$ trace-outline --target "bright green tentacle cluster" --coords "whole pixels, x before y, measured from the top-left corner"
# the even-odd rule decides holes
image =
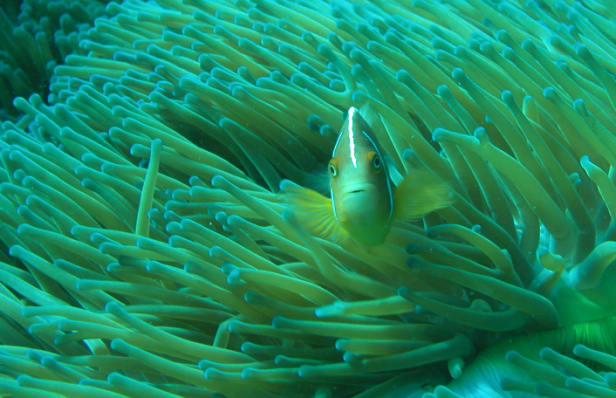
[[[505,340],[481,353],[477,359],[463,370],[464,377],[455,380],[446,387],[437,387],[432,393],[424,394],[423,398],[453,398],[483,396],[548,397],[568,397],[573,398],[610,396],[615,383],[614,374],[616,363],[614,337],[616,324],[614,316],[602,320],[567,326],[556,330],[548,330],[519,336]]]

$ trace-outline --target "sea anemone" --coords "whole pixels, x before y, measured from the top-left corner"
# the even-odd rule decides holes
[[[21,11],[17,18],[13,18],[19,9],[19,2],[12,0],[6,0],[0,8],[0,117],[4,120],[15,120],[19,113],[13,105],[13,99],[18,96],[27,97],[36,92],[46,98],[56,77],[53,73],[55,66],[62,63],[66,56],[76,53],[86,55],[87,51],[79,47],[81,33],[90,28],[94,18],[106,15],[105,4],[110,0],[90,0],[66,2],[62,0],[28,0],[21,3]]]
[[[0,393],[20,397],[212,397],[392,397],[404,395],[494,397],[511,393],[591,394],[586,384],[606,389],[614,380],[569,358],[574,354],[597,362],[616,354],[612,332],[616,246],[614,242],[616,141],[615,14],[600,2],[460,2],[228,0],[173,0],[105,2],[82,0],[25,1],[17,26],[54,26],[40,41],[48,44],[47,69],[29,70],[30,80],[46,75],[47,89],[12,90],[14,109],[7,107],[0,137]],[[384,245],[366,249],[351,240],[338,244],[311,235],[286,204],[284,188],[312,181],[319,165],[328,160],[346,108],[369,104],[377,112],[369,122],[391,162],[394,180],[419,171],[450,186],[455,202],[415,223],[396,222]]]

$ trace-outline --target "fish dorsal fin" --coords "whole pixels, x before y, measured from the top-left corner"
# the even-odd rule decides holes
[[[297,185],[287,180],[283,180],[280,185],[282,191],[285,195],[286,201],[295,212],[298,218],[307,229],[314,235],[338,243],[348,238],[348,233],[338,222],[335,217],[331,199],[327,198],[315,191]]]
[[[399,220],[412,222],[431,212],[448,206],[454,202],[452,190],[444,183],[428,170],[420,170],[416,169],[410,171],[401,183],[395,190],[394,195],[394,211],[393,218]]]

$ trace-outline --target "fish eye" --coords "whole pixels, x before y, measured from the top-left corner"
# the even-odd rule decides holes
[[[328,168],[329,172],[333,178],[337,176],[337,170],[335,166],[333,164],[329,164]]]
[[[372,163],[373,167],[375,170],[379,170],[380,169],[382,165],[381,160],[379,156],[374,156]]]

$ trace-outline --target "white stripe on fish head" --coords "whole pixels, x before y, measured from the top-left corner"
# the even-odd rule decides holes
[[[353,121],[355,112],[359,112],[356,107],[351,107],[348,112],[348,118],[349,122],[348,126],[349,134],[349,150],[351,159],[354,167],[357,168],[357,160],[355,151],[356,149],[354,138],[354,128]]]

